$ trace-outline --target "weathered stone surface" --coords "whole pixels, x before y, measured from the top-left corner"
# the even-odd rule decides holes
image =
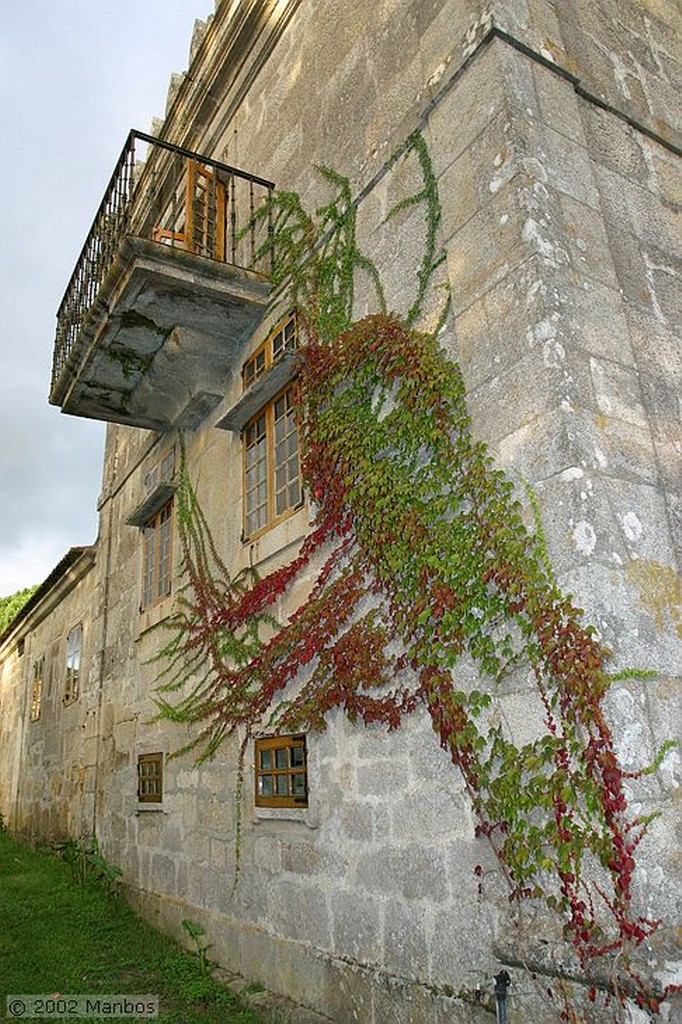
[[[445,352],[461,364],[475,435],[489,442],[497,465],[509,472],[533,524],[521,478],[534,485],[552,567],[614,654],[609,667],[643,666],[657,671],[655,680],[621,680],[608,697],[607,711],[625,766],[640,767],[679,726],[681,504],[679,230],[679,162],[664,142],[674,136],[679,15],[672,0],[578,0],[568,6],[541,0],[404,0],[392,5],[302,0],[273,38],[265,14],[261,41],[234,43],[233,3],[219,5],[164,129],[167,137],[295,188],[313,209],[334,195],[315,163],[349,174],[358,203],[358,243],[382,271],[388,308],[405,314],[415,297],[426,229],[419,205],[390,210],[424,186],[416,155],[391,160],[415,128],[422,131],[433,161],[442,212],[435,239],[447,254],[436,283],[449,286],[453,310],[440,340]],[[132,897],[150,919],[182,938],[182,918],[201,920],[220,963],[344,1024],[478,1024],[491,1019],[493,978],[518,945],[503,878],[476,824],[465,787],[422,708],[396,732],[349,723],[340,711],[329,714],[326,732],[308,735],[310,805],[306,810],[254,808],[253,746],[247,744],[240,809],[234,804],[242,733],[229,737],[215,760],[196,768],[189,755],[164,763],[164,798],[159,810],[141,810],[136,795],[138,753],[175,750],[190,737],[186,730],[152,722],[159,632],[148,631],[177,612],[176,595],[140,613],[141,534],[125,520],[144,498],[145,477],[179,434],[118,426],[108,429],[96,565],[27,630],[21,658],[15,633],[0,640],[0,809],[17,831],[82,834],[95,827],[107,858],[121,866]],[[183,333],[168,321],[167,349],[138,395],[140,403],[184,409],[186,460],[220,555],[232,573],[253,567],[264,574],[296,555],[312,513],[307,506],[245,546],[242,542],[241,440],[213,427],[241,397],[241,364],[266,337],[270,319],[228,345],[221,317]],[[657,774],[628,781],[630,799],[643,813],[664,810],[641,845],[636,897],[644,912],[667,921],[646,952],[661,980],[676,970],[674,922],[681,894],[674,828],[680,785],[680,755],[670,751]],[[520,743],[532,741],[544,716],[527,670],[519,669],[497,684],[489,715]],[[521,969],[514,967],[508,1019],[549,1024],[554,1012]],[[66,633],[81,617],[86,624],[81,698],[62,707]],[[49,678],[40,722],[22,722],[33,662],[45,652]],[[311,591],[319,561],[272,608],[282,624]],[[538,951],[561,937],[540,918],[532,924],[541,991],[547,964]],[[359,317],[378,308],[371,281],[359,274],[354,307]],[[488,685],[468,658],[455,671],[463,690]],[[422,327],[434,327],[443,305],[443,289],[432,289]],[[112,394],[125,383],[122,366],[108,365]],[[148,335],[130,328],[140,354],[149,351]],[[530,52],[522,52],[496,30],[509,34]],[[238,848],[242,866],[233,891]]]

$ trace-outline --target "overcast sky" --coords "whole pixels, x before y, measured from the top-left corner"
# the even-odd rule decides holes
[[[47,403],[56,311],[129,128],[149,129],[153,116],[163,116],[170,73],[186,70],[194,18],[205,19],[215,6],[210,0],[22,0],[4,5],[0,41],[0,136],[2,140],[2,173],[0,193],[0,300],[2,308],[0,346],[0,597],[43,580],[71,546],[92,543],[97,535],[96,503],[100,485],[104,424],[64,415]]]

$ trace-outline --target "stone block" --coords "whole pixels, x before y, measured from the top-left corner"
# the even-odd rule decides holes
[[[475,138],[507,103],[500,60],[500,46],[494,43],[474,61],[466,75],[454,83],[431,114],[425,134],[431,154],[437,177],[463,152],[470,146]]]
[[[541,121],[574,144],[582,147],[587,143],[583,123],[583,107],[579,102],[572,84],[543,67],[537,66],[532,69]]]
[[[463,793],[463,784],[458,769],[454,766],[448,753],[440,745],[439,738],[429,726],[425,733],[423,741],[411,745],[411,760],[413,767],[413,776],[416,786],[421,786],[426,782],[441,789],[445,789],[450,800],[454,801],[456,797],[461,800]]]
[[[358,793],[359,797],[368,797],[389,798],[397,791],[403,790],[409,785],[409,767],[404,762],[387,761],[374,764],[362,764],[357,767]]]
[[[209,852],[211,868],[215,871],[224,874],[226,871],[228,860],[228,849],[227,844],[223,839],[209,838]],[[175,848],[180,848],[180,834],[178,831],[178,839]],[[172,840],[168,837],[169,846],[173,847]]]
[[[258,870],[273,874],[281,872],[284,864],[284,846],[281,840],[274,836],[256,836],[253,841],[253,863]]]
[[[651,183],[650,163],[646,150],[647,144],[643,136],[623,120],[615,118],[608,112],[586,102],[581,108],[590,156],[595,163],[610,169],[614,173],[621,175],[645,188],[649,188]]]
[[[393,899],[387,903],[384,913],[384,944],[382,962],[388,970],[408,978],[420,978],[428,975],[428,945],[427,936],[430,924],[430,914],[423,905]]]
[[[607,286],[600,281],[581,277],[567,295],[567,326],[576,344],[597,356],[605,358],[629,367],[635,367],[635,358],[621,296],[611,285]]]
[[[455,320],[456,344],[451,346],[453,358],[457,358],[468,388],[473,389],[483,382],[508,369],[526,356],[531,349],[551,344],[557,333],[557,317],[551,307],[551,280],[540,258],[532,256],[511,271],[479,299],[458,315]]]
[[[534,72],[534,62],[514,48],[501,41],[496,40],[494,45],[500,45],[500,60],[502,68],[502,77],[506,93],[511,107],[524,114],[534,122],[540,120],[540,111],[535,87]]]
[[[540,251],[539,240],[525,229],[528,220],[523,217],[513,181],[498,192],[487,206],[476,213],[460,228],[448,237],[444,226],[445,245],[453,305],[456,312],[464,310],[507,276],[507,274],[535,252]],[[447,208],[448,198],[441,193],[443,204]]]
[[[527,151],[526,140],[529,130],[529,120],[525,112],[520,114],[506,105],[493,116],[486,128],[473,141],[470,147],[455,162],[456,166],[460,164],[465,154],[470,154],[472,183],[478,207],[483,207],[517,175],[523,172]],[[441,188],[455,168],[451,164],[440,178]],[[444,229],[446,237],[451,233],[447,223]]]
[[[367,963],[377,963],[381,961],[382,943],[382,903],[368,894],[355,892],[351,889],[342,888],[334,891],[330,897],[333,944],[333,950],[344,957]]]
[[[656,487],[643,485],[637,482],[628,481],[605,480],[604,484],[609,498],[609,503],[619,525],[624,543],[630,558],[649,560],[655,563],[671,567],[675,565],[675,556],[671,545],[664,500]]]
[[[320,842],[316,843],[300,841],[284,843],[282,854],[282,865],[284,870],[298,877],[326,879],[339,879],[344,877],[346,870],[346,858],[343,846],[327,845]],[[338,842],[335,835],[332,843]]]
[[[232,903],[231,913],[237,918],[260,925],[267,926],[268,918],[268,903],[270,887],[273,883],[272,879],[264,875],[263,871],[254,865],[250,857],[243,856],[236,887],[231,895]],[[231,891],[234,883],[234,872],[231,864],[229,876],[230,887]]]
[[[587,432],[584,442],[586,447],[592,442],[595,460],[600,464],[605,476],[654,485],[659,482],[659,474],[649,425],[636,425],[616,417],[598,414],[595,418],[595,430]]]
[[[433,936],[431,944],[431,975],[436,985],[447,985],[456,992],[464,989],[473,992],[478,987],[485,992],[495,972],[494,959],[483,951],[490,948],[491,937],[494,932],[493,914],[487,901],[466,899],[443,905],[435,910]],[[466,885],[469,895],[478,885],[477,879],[475,886]]]
[[[436,848],[420,843],[413,842],[399,845],[379,845],[365,853],[356,866],[354,873],[354,881],[361,889],[389,896],[399,895],[408,900],[431,899],[438,901],[448,896],[448,888],[445,876],[443,853]]]
[[[415,4],[419,51],[424,73],[424,79],[432,93],[436,93],[461,66],[465,58],[489,28],[490,22],[486,17],[487,5],[481,0],[421,0]]]
[[[228,873],[208,869],[203,876],[201,890],[201,905],[216,911],[224,913],[231,913],[233,909],[232,880]]]
[[[647,420],[642,403],[638,375],[635,369],[623,366],[619,363],[600,358],[590,357],[590,374],[599,412],[606,416],[612,416],[636,427],[646,427]]]
[[[631,233],[643,244],[654,249],[664,249],[666,253],[678,256],[682,255],[682,233],[679,229],[679,214],[674,215],[661,205],[659,198],[638,184],[600,165],[595,165],[595,172],[605,218],[619,233]]]
[[[679,669],[679,636],[671,631],[672,619],[667,582],[670,570],[661,572],[660,564],[635,561],[624,566],[624,571],[594,563],[574,569],[560,577],[562,588],[576,595],[576,599],[584,609],[585,620],[596,627],[599,637],[613,652],[609,667],[614,670],[632,666],[653,669],[663,674],[675,674]]]
[[[652,167],[656,188],[664,203],[678,208],[682,206],[682,170],[679,164],[679,159],[675,154],[669,153],[658,146],[648,145],[645,150],[649,161]]]
[[[650,293],[653,310],[658,320],[668,325],[674,330],[682,321],[682,259],[652,246],[642,247],[642,257],[645,267],[646,278]]]
[[[610,508],[604,479],[599,476],[576,467],[571,468],[544,481],[535,483],[534,488],[539,504],[548,553],[554,571],[559,575],[579,565],[598,563],[618,569],[626,558],[627,554],[617,522]]]
[[[398,842],[409,842],[413,836],[418,835],[422,841],[428,840],[437,841],[469,829],[470,821],[468,814],[462,815],[461,800],[459,794],[453,794],[450,788],[443,790],[436,787],[404,795],[391,807],[391,838]],[[451,771],[455,775],[458,770],[452,764]]]
[[[153,853],[151,860],[151,887],[154,892],[158,893],[175,894],[175,888],[176,864],[175,859],[160,853]]]
[[[471,1024],[475,1021],[479,1024],[484,1024],[483,1018],[471,1017],[465,1005],[459,1000],[437,993],[430,984],[411,983],[403,978],[388,977],[380,978],[373,993],[373,1024],[447,1024],[455,1020],[459,1024]]]
[[[472,390],[469,395],[469,409],[475,434],[489,443],[507,437],[524,426],[538,421],[549,412],[559,408],[570,410],[581,409],[593,402],[587,357],[578,351],[571,353],[565,365],[558,359],[566,353],[554,343],[538,352],[531,352],[512,366],[499,373]],[[528,387],[528,380],[533,380],[536,384],[532,389]]]
[[[378,840],[387,834],[390,827],[390,812],[388,807],[382,802],[366,800],[360,800],[346,803],[341,807],[339,815],[339,823],[345,839],[355,842],[370,843]]]
[[[232,821],[231,802],[230,798],[222,799],[207,795],[197,801],[198,823],[200,828],[211,829],[224,833],[231,828]]]
[[[310,943],[319,949],[331,949],[331,926],[327,895],[321,886],[280,879],[272,885],[268,894],[268,921],[270,928],[281,935],[302,942]]]

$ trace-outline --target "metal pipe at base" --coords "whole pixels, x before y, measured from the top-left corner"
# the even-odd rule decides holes
[[[495,976],[495,994],[496,1002],[497,1024],[507,1024],[507,1015],[506,1006],[507,990],[511,983],[511,978],[507,971],[503,970],[499,974]]]

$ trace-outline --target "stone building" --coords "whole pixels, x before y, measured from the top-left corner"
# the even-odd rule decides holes
[[[165,119],[127,141],[60,308],[50,400],[65,412],[108,422],[97,545],[69,552],[0,639],[0,809],[12,830],[30,835],[96,834],[106,856],[122,868],[131,899],[150,919],[179,934],[183,917],[201,921],[222,964],[341,1023],[490,1021],[494,980],[504,968],[512,976],[506,1006],[509,1022],[558,1020],[562,1005],[545,994],[563,975],[578,1007],[594,979],[572,966],[556,929],[510,905],[458,772],[419,710],[394,731],[354,724],[334,709],[323,732],[278,737],[266,727],[247,743],[245,783],[239,786],[239,729],[204,763],[169,756],[193,736],[192,727],[154,719],[160,623],[172,620],[182,585],[176,490],[181,449],[220,557],[233,575],[255,567],[262,575],[294,558],[309,530],[313,505],[301,487],[291,394],[293,326],[270,289],[266,220],[240,231],[273,190],[296,190],[309,210],[330,201],[326,166],[351,181],[359,246],[381,271],[388,309],[404,315],[413,301],[424,243],[423,213],[409,202],[386,221],[389,212],[424,185],[410,140],[418,131],[429,153],[439,198],[440,285],[448,284],[453,306],[438,339],[463,373],[473,430],[514,482],[531,482],[554,571],[613,653],[610,668],[646,667],[654,678],[616,678],[605,701],[621,763],[632,772],[652,762],[662,741],[679,734],[680,600],[679,260],[680,23],[674,0],[379,0],[223,0],[206,23],[196,23],[187,74],[173,77]],[[628,800],[642,813],[661,809],[640,847],[634,900],[643,914],[663,921],[639,952],[658,989],[679,980],[679,754],[671,748],[654,774],[627,781]],[[533,738],[534,701],[522,681],[495,697],[504,727],[521,744]],[[283,623],[313,583],[312,569],[276,607]],[[356,316],[375,310],[375,291],[367,279],[356,286]],[[673,995],[660,1010],[660,1020],[680,1020]],[[432,330],[441,303],[433,299],[420,326]],[[623,1020],[650,1019],[629,1001]]]

